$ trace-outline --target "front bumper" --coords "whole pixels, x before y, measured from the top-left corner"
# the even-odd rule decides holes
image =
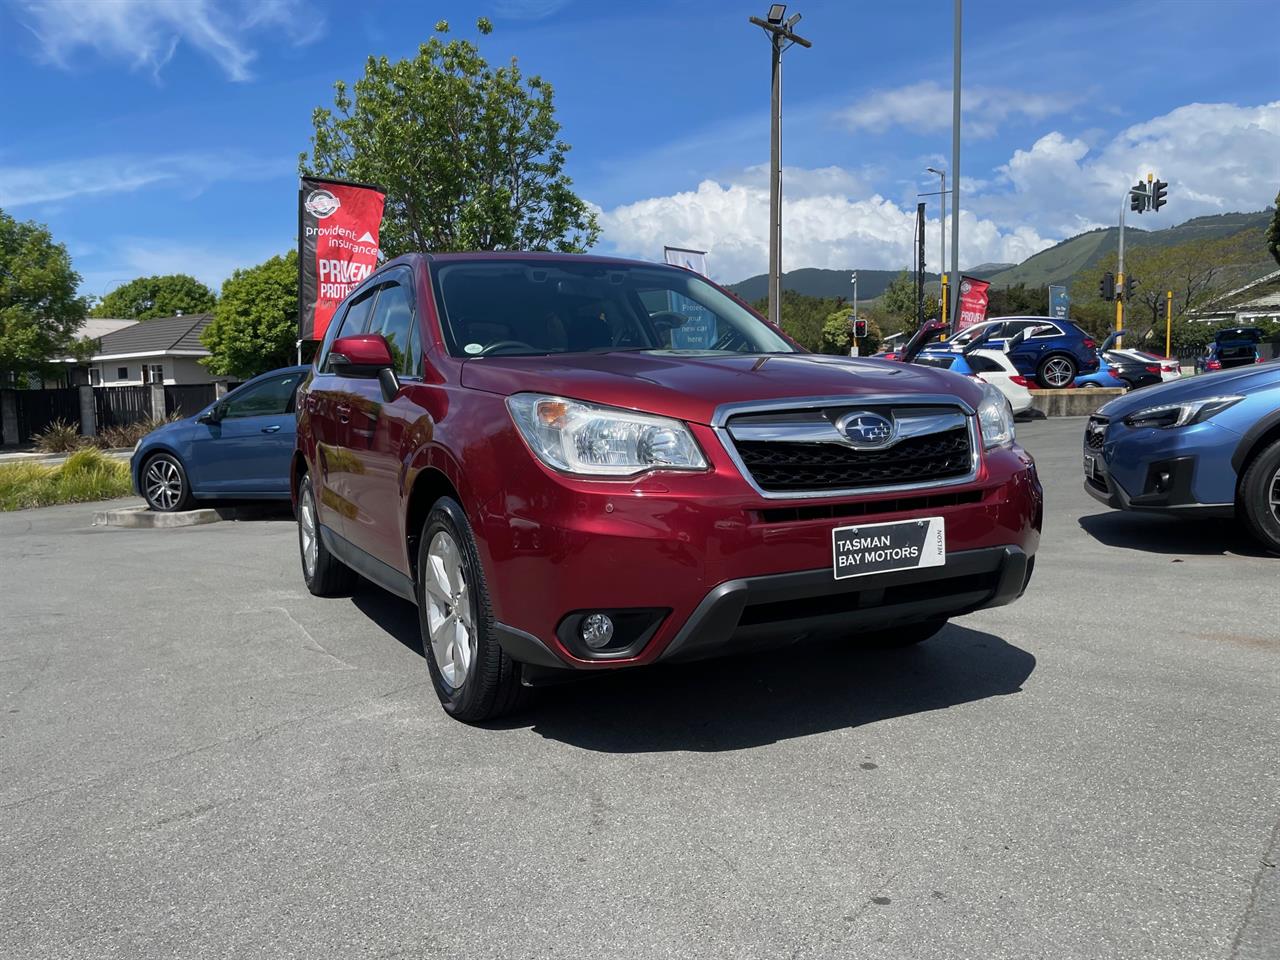
[[[728,653],[753,644],[837,629],[852,635],[898,624],[953,616],[1013,600],[1024,588],[1042,524],[1043,497],[1033,460],[1018,447],[986,451],[974,481],[945,489],[794,500],[765,499],[750,490],[712,438],[693,426],[713,468],[704,474],[655,474],[632,481],[610,483],[579,481],[522,469],[528,454],[503,456],[509,491],[477,520],[485,532],[480,543],[500,642],[514,659],[546,668],[605,669]],[[832,574],[832,529],[849,524],[931,517],[945,518],[948,554],[945,566],[890,572],[837,581]],[[599,659],[564,641],[566,620],[589,611],[657,611],[661,621],[636,645],[619,655]]]

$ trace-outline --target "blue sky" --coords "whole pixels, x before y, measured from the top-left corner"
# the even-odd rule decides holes
[[[553,84],[577,190],[600,208],[603,251],[658,258],[663,244],[709,248],[712,274],[729,282],[763,270],[766,262],[768,45],[746,18],[768,4],[498,0],[471,3],[377,2],[350,4],[184,0],[101,0],[73,3],[0,0],[3,83],[14,94],[0,100],[0,209],[46,223],[71,250],[86,293],[99,294],[141,273],[187,271],[210,283],[294,245],[297,154],[307,148],[312,108],[331,102],[333,81],[357,78],[368,55],[411,56],[439,18],[451,21],[455,35],[474,37],[475,16],[489,15],[497,29],[479,42],[491,63],[512,57]],[[1280,5],[1272,0],[1038,3],[970,0],[965,25],[962,263],[1019,259],[1075,232],[1113,221],[1124,184],[1151,168],[1172,183],[1169,205],[1146,226],[1167,226],[1196,215],[1266,206],[1280,187],[1280,94],[1274,69]],[[898,267],[908,261],[916,191],[937,189],[924,167],[950,164],[950,1],[880,4],[810,0],[790,5],[814,47],[789,51],[785,58],[784,156],[787,180],[786,267]],[[930,201],[930,267],[936,259],[936,207]]]

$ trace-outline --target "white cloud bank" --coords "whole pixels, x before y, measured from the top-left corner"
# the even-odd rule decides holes
[[[232,81],[245,81],[252,78],[251,65],[257,55],[250,45],[250,35],[266,27],[282,31],[295,43],[306,43],[317,36],[323,22],[317,11],[303,6],[299,0],[243,0],[239,3],[220,3],[213,0],[18,0],[19,16],[39,40],[45,59],[67,69],[78,51],[87,47],[106,59],[126,61],[132,68],[145,68],[157,77],[182,42],[188,44],[215,61]]]
[[[879,133],[894,127],[925,133],[951,130],[952,91],[930,80],[897,88],[875,91],[838,113],[838,118],[847,128]],[[963,87],[963,129],[966,136],[982,138],[993,136],[1000,126],[1011,118],[1019,117],[1029,120],[1040,120],[1067,112],[1081,101],[1080,95],[1035,93],[1001,87]]]
[[[960,260],[963,267],[985,262],[1018,262],[1059,240],[1085,230],[1114,223],[1124,186],[1151,171],[1170,182],[1168,205],[1156,216],[1133,217],[1143,227],[1153,230],[1206,214],[1260,209],[1272,201],[1280,175],[1280,103],[1257,105],[1191,104],[1125,129],[1100,147],[1055,131],[1040,137],[1030,148],[1017,150],[992,180],[980,179],[962,199]],[[663,244],[707,249],[713,276],[731,282],[766,271],[767,263],[768,190],[760,167],[752,167],[722,182],[704,180],[696,189],[621,205],[599,213],[605,243],[624,255],[659,259]],[[865,173],[834,168],[786,171],[784,187],[784,267],[900,268],[911,262],[915,211],[864,187]],[[937,267],[937,219],[928,222],[926,254],[930,271]]]

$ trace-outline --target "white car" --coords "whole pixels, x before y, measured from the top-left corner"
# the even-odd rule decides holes
[[[1180,362],[1175,358],[1164,357],[1140,350],[1129,348],[1110,351],[1112,352],[1131,357],[1147,364],[1159,364],[1162,382],[1180,379],[1182,375]]]
[[[968,368],[968,375],[980,381],[990,383],[1003,393],[1008,400],[1015,416],[1028,410],[1032,405],[1032,398],[1029,389],[1033,382],[1030,378],[1021,375],[1008,358],[1003,350],[972,349],[967,354],[922,356],[916,358],[914,363],[944,369],[964,368],[958,361],[963,360]]]

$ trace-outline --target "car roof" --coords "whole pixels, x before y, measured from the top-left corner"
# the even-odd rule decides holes
[[[524,261],[569,262],[611,264],[623,266],[652,268],[657,267],[681,270],[686,269],[661,262],[591,254],[576,254],[559,252],[506,250],[508,251],[462,251],[439,253],[425,253],[417,252],[402,255],[382,265],[377,272],[399,264],[432,263],[445,263],[457,261]]]

